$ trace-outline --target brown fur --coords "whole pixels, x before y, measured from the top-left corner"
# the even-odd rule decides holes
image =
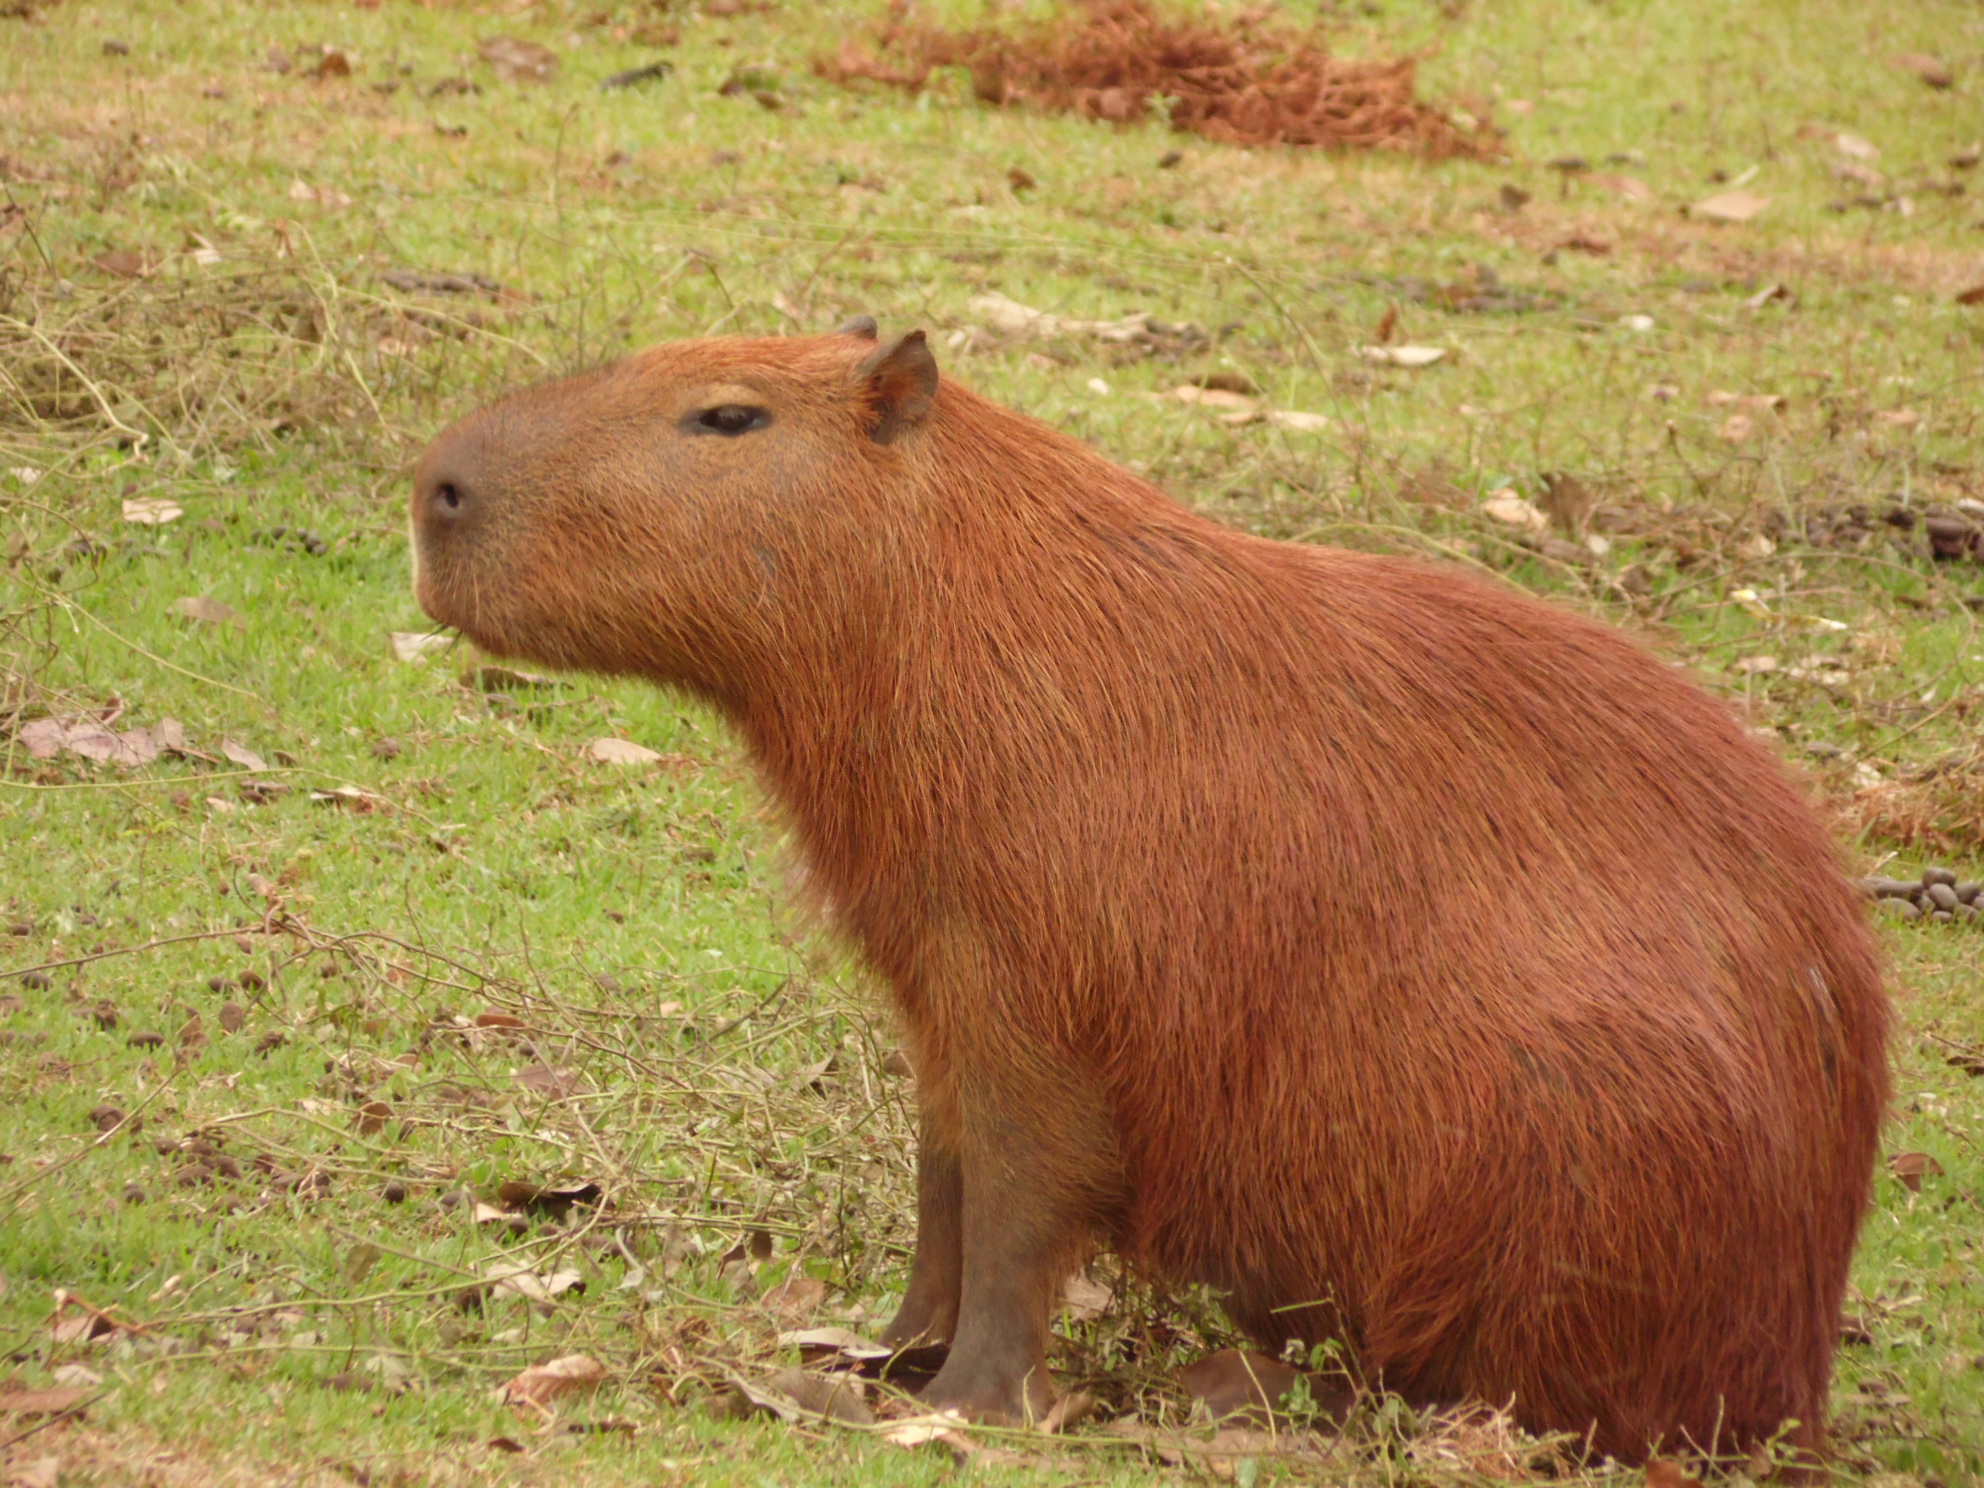
[[[996,1418],[1042,1407],[1047,1317],[1064,1272],[1094,1235],[1148,1269],[1225,1288],[1233,1316],[1264,1345],[1341,1336],[1373,1378],[1416,1399],[1510,1401],[1526,1426],[1588,1432],[1597,1450],[1637,1460],[1652,1446],[1746,1447],[1795,1418],[1799,1442],[1819,1440],[1840,1301],[1887,1098],[1885,1002],[1874,943],[1824,832],[1768,755],[1685,678],[1612,631],[1521,595],[1408,561],[1264,541],[1216,527],[1057,432],[938,379],[919,335],[878,350],[864,327],[830,338],[676,343],[504,401],[449,429],[421,462],[414,500],[421,603],[492,651],[690,688],[739,730],[845,932],[891,988],[920,1078],[922,1236],[895,1336],[952,1341],[930,1398]],[[736,437],[700,432],[699,410],[723,403],[767,409],[769,425]]]

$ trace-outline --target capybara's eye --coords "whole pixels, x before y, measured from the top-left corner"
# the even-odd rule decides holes
[[[696,426],[702,430],[727,435],[739,435],[761,428],[770,422],[770,412],[763,408],[737,404],[726,404],[703,410],[695,419]]]

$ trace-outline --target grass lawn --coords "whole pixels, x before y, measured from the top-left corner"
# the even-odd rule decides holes
[[[1960,502],[1983,500],[1984,286],[1984,10],[1960,1],[1394,0],[1283,7],[1351,56],[1423,51],[1421,94],[1504,131],[1501,157],[1450,161],[1217,146],[1195,136],[989,108],[954,69],[920,94],[831,86],[810,65],[881,18],[869,4],[333,4],[56,0],[0,12],[0,1076],[0,1464],[15,1483],[932,1482],[958,1474],[1092,1483],[1179,1476],[1382,1482],[1525,1475],[1541,1459],[1480,1422],[1418,1421],[1373,1404],[1334,1449],[1150,1435],[1185,1414],[1175,1368],[1230,1340],[1213,1302],[1096,1270],[1110,1297],[1069,1313],[1057,1369],[1101,1408],[1068,1434],[896,1445],[856,1428],[742,1413],[733,1386],[795,1362],[781,1330],[880,1327],[902,1282],[912,1232],[913,1096],[876,990],[787,911],[779,840],[733,739],[695,706],[632,685],[524,675],[421,640],[403,525],[406,476],[427,435],[495,391],[677,335],[824,329],[857,312],[929,330],[946,373],[1071,431],[1217,518],[1274,536],[1414,552],[1487,570],[1633,629],[1737,702],[1827,805],[1859,870],[1984,872],[1984,757],[1970,713],[1984,675],[1984,564]],[[1896,1115],[1856,1271],[1835,1396],[1842,1476],[1955,1488],[1984,1467],[1984,1276],[1980,1276],[1984,1039],[1977,928],[1884,919],[1901,1017]],[[533,1412],[500,1398],[520,1370],[574,1353],[604,1365],[604,1382]],[[1155,319],[1138,339],[999,332],[989,294],[1073,320]],[[479,44],[503,36],[550,49],[549,81],[504,81]],[[54,753],[29,745],[83,710],[125,738]],[[84,1390],[81,1420],[8,1411],[9,1391]],[[1735,191],[1768,201],[1743,221],[1683,209]],[[604,90],[606,77],[661,60],[667,76]],[[653,757],[600,759],[602,739],[633,741]],[[923,17],[980,19],[976,5],[925,3]],[[1175,396],[1216,373],[1224,402]],[[1943,61],[1949,87],[1892,58]]]

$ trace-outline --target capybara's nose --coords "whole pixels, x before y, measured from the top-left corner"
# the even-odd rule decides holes
[[[444,467],[424,475],[417,493],[417,518],[431,529],[445,530],[458,525],[476,508],[476,503],[469,484],[461,472]]]

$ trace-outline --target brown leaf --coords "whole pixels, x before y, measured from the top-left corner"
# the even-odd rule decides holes
[[[373,1135],[383,1130],[394,1114],[392,1106],[384,1100],[374,1100],[360,1107],[357,1118],[357,1130],[362,1135]]]
[[[231,740],[222,740],[221,751],[224,757],[231,762],[252,772],[265,772],[269,767],[257,753],[245,746]]]
[[[1375,344],[1384,344],[1389,343],[1397,329],[1399,318],[1398,306],[1393,302],[1387,309],[1373,330],[1372,339]]]
[[[658,762],[664,757],[659,753],[626,739],[608,737],[594,740],[588,747],[588,753],[595,761],[612,764],[638,764]]]
[[[761,1306],[792,1321],[799,1321],[812,1315],[826,1298],[827,1288],[824,1282],[802,1273],[794,1273],[782,1282],[766,1291],[758,1300]]]
[[[1908,1151],[1892,1154],[1888,1164],[1892,1176],[1911,1192],[1920,1192],[1925,1179],[1942,1176],[1946,1170],[1932,1155],[1918,1151]]]
[[[1063,1289],[1062,1308],[1064,1315],[1071,1321],[1085,1321],[1101,1315],[1113,1300],[1113,1293],[1109,1287],[1085,1275],[1077,1274],[1069,1278]]]
[[[865,1401],[865,1382],[849,1374],[818,1374],[791,1367],[777,1371],[765,1382],[771,1389],[783,1395],[802,1411],[812,1415],[853,1425],[866,1426],[874,1423],[875,1416]]]
[[[487,1028],[520,1029],[527,1026],[524,1020],[506,1012],[491,1010],[479,1014],[475,1020],[476,1026]]]
[[[558,69],[558,57],[548,47],[523,39],[504,36],[484,38],[478,44],[477,51],[502,81],[542,83],[550,80]]]
[[[1633,201],[1648,203],[1658,200],[1656,194],[1647,184],[1635,177],[1609,174],[1593,174],[1584,178],[1591,183],[1609,189]]]
[[[533,1064],[518,1072],[515,1077],[516,1083],[528,1090],[548,1100],[561,1100],[572,1094],[577,1087],[576,1077],[569,1071],[541,1063]]]
[[[173,499],[162,497],[126,498],[121,503],[121,518],[127,523],[156,526],[168,524],[184,516],[183,508]]]
[[[240,1003],[229,1001],[223,1004],[218,1013],[218,1020],[224,1032],[230,1035],[239,1031],[246,1021],[246,1011]]]
[[[44,1389],[8,1391],[0,1394],[0,1416],[27,1417],[59,1415],[69,1411],[90,1396],[90,1390],[83,1388],[44,1388]]]
[[[150,271],[152,264],[146,256],[129,249],[107,249],[97,254],[92,260],[97,267],[114,276],[124,278],[142,277]]]
[[[569,1354],[525,1370],[504,1386],[504,1402],[513,1409],[530,1408],[541,1412],[547,1409],[551,1402],[574,1392],[595,1388],[606,1378],[606,1369],[600,1362],[581,1354]]]
[[[1670,1459],[1651,1458],[1646,1462],[1645,1481],[1646,1488],[1704,1488],[1699,1479],[1687,1473],[1680,1464]]]
[[[238,630],[245,630],[245,622],[240,613],[221,601],[203,596],[191,596],[175,600],[168,607],[170,612],[182,618],[215,625],[231,625]]]
[[[1743,223],[1756,217],[1770,206],[1772,199],[1744,190],[1732,190],[1714,195],[1696,203],[1687,209],[1690,216],[1710,220]]]
[[[1984,303],[1984,284],[1979,284],[1957,294],[1954,299],[1957,304],[1968,306]]]
[[[1893,66],[1915,74],[1927,85],[1938,90],[1947,89],[1953,85],[1953,75],[1946,64],[1935,56],[1919,53],[1907,53],[1894,56],[1890,59]]]

